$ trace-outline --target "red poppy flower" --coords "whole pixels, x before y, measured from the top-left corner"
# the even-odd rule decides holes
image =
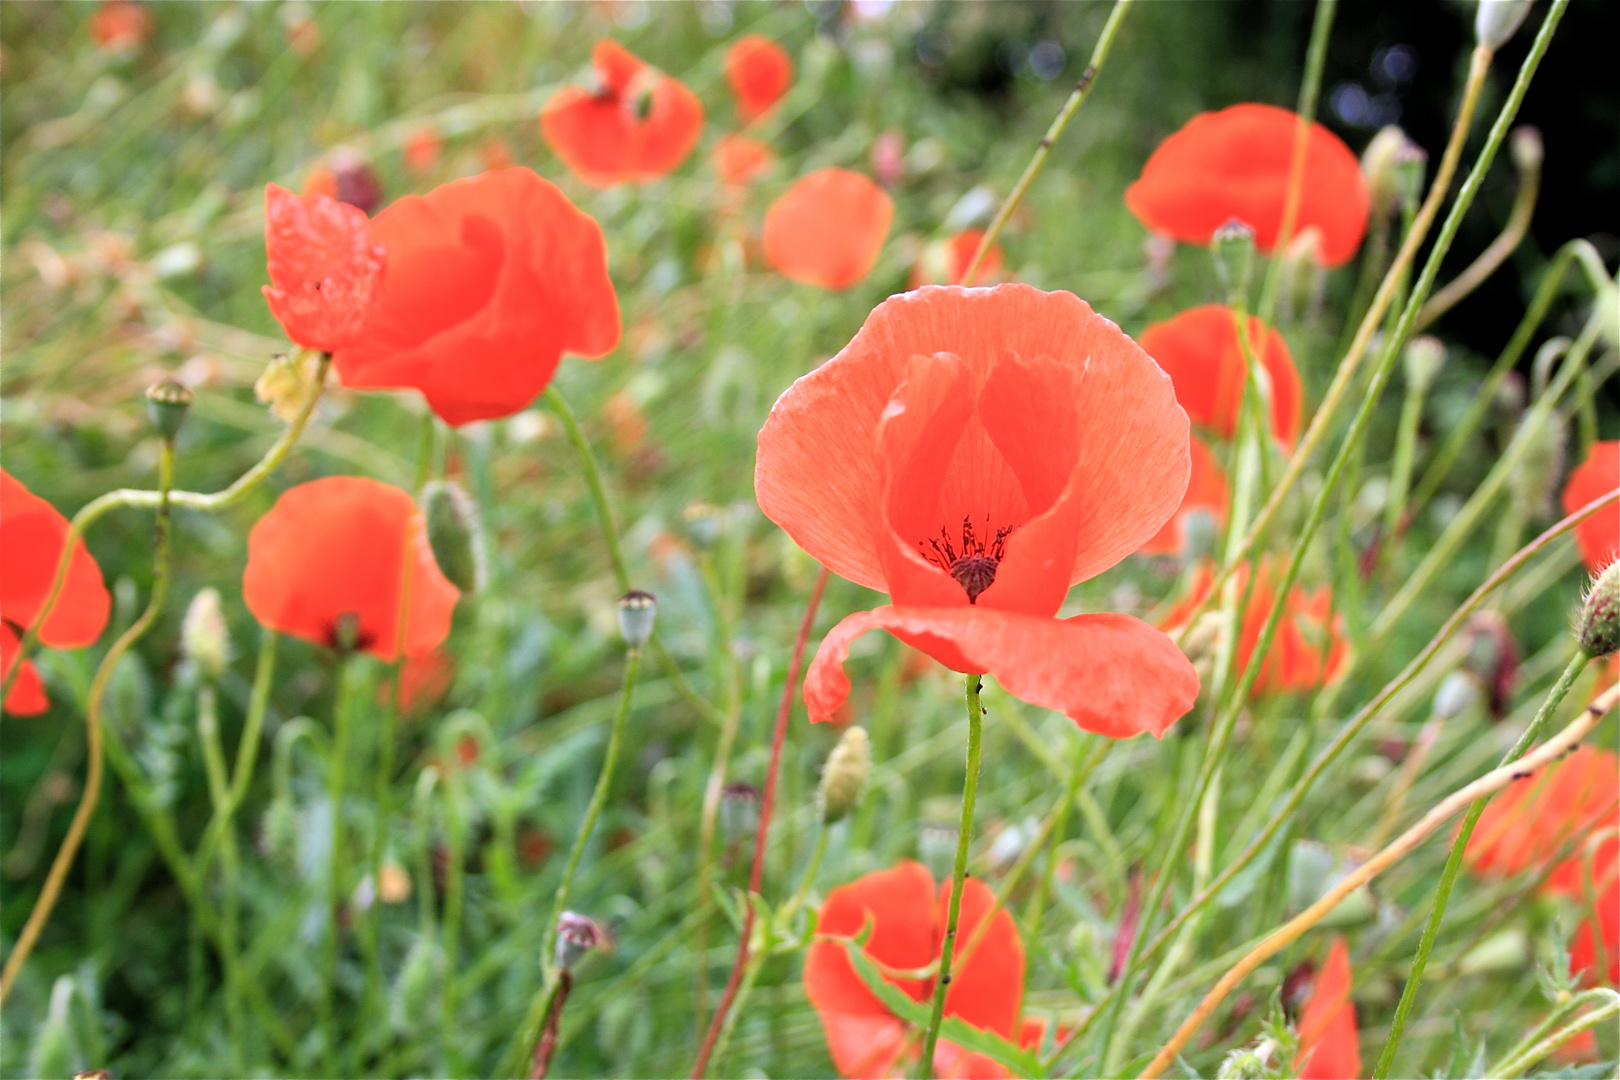
[[[1126,207],[1148,228],[1194,244],[1208,244],[1215,230],[1234,217],[1254,229],[1258,249],[1269,254],[1277,244],[1293,153],[1298,114],[1278,107],[1249,103],[1198,115],[1154,149],[1139,179],[1125,190]],[[1319,123],[1310,125],[1305,170],[1293,235],[1315,228],[1319,235],[1318,255],[1325,266],[1336,267],[1352,259],[1366,230],[1371,198],[1356,155],[1336,136]]]
[[[799,180],[768,209],[763,228],[763,243],[766,260],[788,279],[832,290],[843,290],[861,280],[874,267],[893,219],[894,207],[890,196],[865,176],[845,169],[829,168],[813,172]]]
[[[805,699],[812,722],[828,720],[849,693],[841,667],[853,638],[879,626],[957,671],[990,673],[1014,696],[1065,712],[1086,729],[1118,737],[1163,730],[1191,707],[1199,686],[1191,665],[1164,635],[1136,619],[1108,612],[1055,619],[1071,585],[1103,572],[1154,535],[1180,502],[1188,477],[1187,422],[1166,377],[1130,339],[1073,295],[1009,283],[984,290],[934,285],[892,297],[877,307],[848,346],[782,394],[760,434],[755,479],[757,502],[801,547],[835,573],[892,596],[892,605],[848,617],[826,636],[805,678]]]
[[[1187,545],[1186,528],[1190,515],[1201,512],[1208,514],[1218,526],[1224,526],[1228,501],[1227,482],[1224,472],[1205,443],[1194,435],[1189,442],[1191,466],[1190,482],[1179,509],[1150,540],[1139,549],[1139,553],[1153,555],[1176,555],[1184,553]]]
[[[696,96],[679,81],[651,67],[611,39],[601,39],[593,49],[592,63],[597,88],[567,87],[555,93],[542,110],[541,127],[546,141],[572,171],[591,185],[600,186],[657,179],[675,170],[694,148],[703,127],[704,109]]]
[[[1354,1006],[1350,996],[1352,974],[1346,944],[1342,937],[1335,937],[1324,966],[1316,978],[1312,995],[1301,1014],[1298,1025],[1299,1045],[1294,1064],[1295,1074],[1302,1080],[1355,1080],[1362,1075],[1358,1030]]]
[[[1331,680],[1342,667],[1347,653],[1342,616],[1329,620],[1331,594],[1325,586],[1308,593],[1297,586],[1290,590],[1282,617],[1251,691],[1252,695],[1311,691]],[[1252,657],[1277,594],[1272,581],[1281,576],[1282,568],[1263,559],[1243,614],[1233,670],[1243,672]],[[1183,624],[1209,593],[1214,575],[1208,563],[1198,568],[1186,598],[1174,607],[1161,624],[1168,628]],[[1240,593],[1247,588],[1250,568],[1243,565],[1235,575]]]
[[[1192,420],[1219,438],[1230,438],[1237,429],[1246,369],[1233,310],[1225,305],[1206,305],[1187,310],[1167,321],[1151,325],[1141,334],[1140,345],[1172,378],[1177,399]],[[1251,315],[1249,323],[1251,349],[1269,377],[1273,436],[1290,448],[1297,439],[1301,411],[1302,385],[1286,342],[1274,328],[1265,333],[1262,350],[1262,323]]]
[[[745,120],[752,120],[761,115],[785,94],[793,80],[794,66],[787,52],[773,40],[758,34],[748,34],[738,39],[728,51],[725,67],[726,77],[741,117]]]
[[[964,276],[985,234],[981,229],[966,229],[947,239],[929,243],[923,250],[913,268],[909,287],[915,289],[924,284],[988,284],[1000,280],[1003,258],[999,244],[993,244],[978,268],[973,282],[964,282]]]
[[[146,41],[152,32],[154,21],[150,12],[143,6],[130,0],[104,0],[92,17],[90,25],[91,36],[102,49],[116,53],[133,51]]]
[[[389,662],[397,656],[402,637],[405,656],[420,656],[445,640],[459,592],[444,576],[434,560],[421,517],[411,496],[399,488],[366,478],[335,475],[288,489],[250,531],[243,585],[244,601],[260,623],[276,631],[335,648],[345,633],[352,633],[354,646]],[[401,602],[408,597],[404,633],[399,627]]]
[[[730,134],[723,137],[714,149],[713,156],[714,168],[722,183],[735,187],[743,186],[762,176],[772,165],[775,159],[770,149],[764,144],[745,135]]]
[[[403,145],[402,154],[404,163],[408,171],[418,176],[422,176],[431,171],[438,163],[443,145],[442,139],[433,128],[420,128],[410,134]]]
[[[822,905],[816,927],[818,935],[853,937],[871,924],[864,952],[880,965],[890,969],[924,969],[938,959],[943,943],[951,886],[949,880],[936,887],[926,867],[909,860],[831,891]],[[1012,1040],[1023,1033],[1019,1030],[1026,962],[1019,933],[1011,914],[996,906],[993,890],[971,877],[964,882],[950,987],[946,993],[944,1014]],[[821,1019],[834,1065],[843,1077],[889,1077],[904,1058],[916,1059],[921,1049],[921,1033],[907,1028],[864,983],[841,943],[818,940],[808,948],[804,977],[806,994]],[[933,979],[885,978],[915,1001],[927,1001],[933,992]],[[933,1066],[946,1074],[967,1055],[942,1039]],[[964,949],[978,935],[977,945],[963,963]],[[979,925],[988,918],[989,925],[979,936]]]
[[[1620,983],[1620,875],[1617,871],[1616,853],[1620,843],[1612,837],[1602,844],[1592,873],[1596,899],[1596,910],[1579,925],[1570,943],[1570,974],[1589,986],[1602,982],[1612,986]],[[1577,893],[1571,892],[1581,904],[1586,904],[1584,879]]]
[[[70,522],[49,503],[30,492],[22,483],[0,468],[0,674],[9,673],[17,658],[21,637],[39,617],[49,594]],[[75,546],[61,592],[38,632],[39,642],[47,647],[64,649],[88,646],[98,638],[108,619],[111,601],[98,566],[81,539]],[[25,662],[4,702],[4,710],[15,715],[35,715],[49,708],[42,681],[32,662]]]
[[[616,348],[621,333],[617,298],[607,272],[605,243],[599,226],[552,185],[524,167],[473,176],[439,186],[426,195],[401,197],[371,221],[371,237],[389,249],[389,269],[381,292],[354,345],[338,350],[333,361],[345,385],[356,388],[414,388],[421,392],[435,413],[452,425],[507,416],[524,409],[549,382],[564,351],[597,358]]]
[[[299,196],[272,183],[266,185],[266,215],[265,234],[269,277],[273,284],[261,287],[272,312],[294,343],[330,353],[354,343],[382,288],[386,262],[386,248],[372,242],[369,222],[364,211],[318,192]]]
[[[1572,513],[1598,498],[1620,487],[1620,441],[1595,441],[1589,449],[1586,459],[1571,472],[1562,495],[1563,506],[1566,514]],[[1589,517],[1575,528],[1576,540],[1588,569],[1594,574],[1601,573],[1620,553],[1620,508],[1611,505]]]
[[[1466,847],[1465,858],[1470,871],[1484,877],[1509,877],[1547,863],[1568,842],[1604,824],[1620,825],[1616,777],[1620,775],[1620,759],[1615,753],[1582,745],[1569,756],[1500,792],[1485,808]]]

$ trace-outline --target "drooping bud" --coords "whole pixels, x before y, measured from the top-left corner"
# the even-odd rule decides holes
[[[1427,391],[1445,362],[1447,351],[1444,344],[1431,335],[1422,335],[1409,342],[1403,354],[1403,361],[1408,384],[1421,392]]]
[[[1475,23],[1476,40],[1478,44],[1492,51],[1497,50],[1510,39],[1529,13],[1533,0],[1479,0]]]
[[[618,615],[621,634],[627,646],[634,651],[645,645],[652,635],[656,616],[656,599],[651,593],[634,589],[618,598]]]
[[[1525,125],[1514,129],[1510,135],[1510,154],[1516,169],[1522,174],[1538,174],[1544,159],[1544,146],[1542,136],[1537,127]]]
[[[753,837],[757,832],[761,794],[754,785],[745,781],[738,781],[726,785],[722,790],[719,814],[719,821],[722,834],[729,839],[745,839]]]
[[[570,971],[582,956],[601,942],[603,935],[601,927],[589,917],[570,911],[564,911],[559,919],[554,957],[555,966],[562,971]]]
[[[208,680],[218,680],[222,675],[230,658],[230,642],[228,628],[223,616],[220,593],[212,587],[204,587],[195,595],[184,616],[181,629],[180,642],[182,657],[193,664]]]
[[[1411,140],[1399,126],[1390,125],[1382,128],[1369,142],[1360,159],[1361,169],[1369,190],[1370,200],[1376,213],[1386,214],[1400,206],[1395,171],[1398,157],[1405,148],[1411,145]]]
[[[1569,427],[1567,419],[1555,411],[1545,415],[1539,424],[1532,425],[1533,414],[1529,414],[1520,429],[1526,437],[1526,447],[1520,465],[1509,474],[1509,487],[1518,510],[1528,518],[1550,513],[1555,506],[1561,479],[1565,473]]]
[[[430,482],[423,487],[419,500],[424,515],[430,548],[441,571],[448,580],[465,594],[477,594],[486,580],[481,519],[476,502],[458,483],[446,480]]]
[[[1217,272],[1232,304],[1246,303],[1254,249],[1254,230],[1247,224],[1234,217],[1218,228],[1212,236],[1211,247]]]
[[[165,378],[147,389],[145,394],[149,419],[153,426],[165,441],[172,442],[183,424],[193,400],[192,391],[183,384],[171,378]]]
[[[1620,650],[1620,561],[1610,564],[1595,580],[1583,606],[1577,629],[1577,638],[1583,651],[1593,658],[1602,658]]]
[[[1519,655],[1515,642],[1505,619],[1498,612],[1486,610],[1473,615],[1466,626],[1470,635],[1469,653],[1464,666],[1475,675],[1486,689],[1489,712],[1493,721],[1500,720],[1506,715],[1517,681]]]
[[[864,728],[853,725],[846,729],[825,763],[817,797],[824,823],[831,824],[842,819],[857,805],[863,793],[870,767],[870,741]]]

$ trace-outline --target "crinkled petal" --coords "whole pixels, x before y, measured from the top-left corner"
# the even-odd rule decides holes
[[[265,234],[270,285],[262,289],[273,314],[293,342],[329,353],[355,343],[381,291],[387,260],[386,247],[373,241],[365,212],[323,194],[296,195],[274,184],[266,185]]]

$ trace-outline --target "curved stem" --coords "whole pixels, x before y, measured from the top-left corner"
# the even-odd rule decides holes
[[[1527,1048],[1522,1053],[1504,1060],[1490,1069],[1489,1074],[1493,1077],[1512,1078],[1563,1046],[1580,1034],[1620,1015],[1620,1001],[1611,999],[1607,1004],[1584,1015],[1580,1019]]]
[[[353,670],[346,655],[339,660],[333,722],[333,734],[327,772],[327,793],[330,833],[325,894],[327,921],[326,933],[323,942],[323,974],[320,1018],[324,1036],[323,1050],[327,1075],[338,1075],[337,1046],[336,986],[343,896],[339,881],[344,865],[343,830],[343,805],[349,744]]]
[[[967,675],[965,679],[968,728],[967,760],[963,799],[945,931],[933,992],[930,1018],[924,1034],[923,1051],[919,1066],[919,1074],[925,1078],[932,1074],[934,1056],[943,1017],[945,998],[951,981],[962,894],[973,825],[980,768],[983,709],[980,703],[981,675]]]

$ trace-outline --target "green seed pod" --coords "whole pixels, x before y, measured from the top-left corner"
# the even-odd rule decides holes
[[[1620,650],[1620,561],[1610,564],[1595,580],[1583,607],[1577,628],[1577,637],[1582,649],[1592,658],[1601,658]]]
[[[852,725],[844,733],[825,763],[817,796],[824,823],[831,824],[844,818],[858,803],[864,790],[870,767],[870,741],[864,728]]]
[[[618,613],[621,635],[630,649],[639,649],[646,644],[652,634],[656,617],[656,598],[651,594],[641,590],[631,590],[618,599]]]
[[[1228,293],[1229,301],[1234,304],[1246,300],[1254,254],[1254,230],[1247,224],[1235,218],[1218,228],[1212,237],[1211,246],[1217,272]]]
[[[448,580],[465,594],[475,594],[481,590],[485,577],[481,518],[475,500],[455,481],[433,481],[424,486],[419,499],[425,518],[429,543],[438,566]]]
[[[1432,335],[1422,335],[1409,342],[1403,354],[1403,362],[1408,383],[1415,388],[1426,391],[1430,387],[1444,364],[1447,353],[1445,345]]]
[[[165,441],[172,442],[183,424],[193,400],[192,390],[174,379],[166,378],[148,388],[145,394],[149,419],[153,426]]]

